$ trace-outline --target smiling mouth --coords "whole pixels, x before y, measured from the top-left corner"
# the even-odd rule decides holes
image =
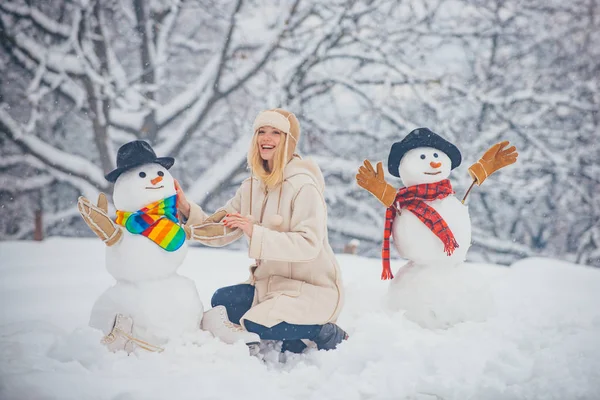
[[[441,173],[441,171],[438,171],[433,173],[429,172],[424,172],[425,174],[430,175],[436,175]]]
[[[275,146],[267,145],[261,145],[261,149],[266,150],[271,150],[275,148]]]
[[[160,189],[164,188],[164,186],[159,186],[161,187],[144,187],[147,189],[151,189],[153,190]]]

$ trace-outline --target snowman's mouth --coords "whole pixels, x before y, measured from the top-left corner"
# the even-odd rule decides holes
[[[431,175],[437,175],[441,173],[441,171],[438,171],[433,173],[429,172],[424,172],[424,174]]]
[[[153,190],[160,189],[164,188],[164,186],[161,186],[157,187],[144,187],[147,189],[151,189]]]

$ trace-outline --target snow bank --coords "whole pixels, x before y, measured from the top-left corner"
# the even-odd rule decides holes
[[[265,361],[249,356],[244,345],[226,346],[202,331],[169,345],[163,354],[143,353],[132,355],[107,353],[99,344],[101,334],[87,326],[92,303],[113,282],[104,268],[102,243],[91,239],[51,239],[41,243],[25,242],[0,242],[0,399],[107,399],[120,400],[143,399],[403,399],[600,399],[600,271],[551,259],[533,258],[520,261],[509,268],[483,264],[469,264],[494,284],[490,288],[496,307],[496,315],[484,322],[465,322],[445,330],[426,330],[403,317],[403,311],[389,312],[382,306],[388,283],[379,280],[380,260],[346,255],[339,255],[346,289],[346,305],[339,322],[351,337],[336,351],[291,355],[281,364],[275,350],[264,350]],[[250,262],[244,253],[216,249],[192,248],[180,272],[195,281],[204,304],[209,305],[212,293],[216,288],[245,281]],[[391,265],[395,271],[401,262]]]

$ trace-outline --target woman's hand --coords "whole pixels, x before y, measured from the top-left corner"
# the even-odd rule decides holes
[[[225,226],[231,228],[238,228],[242,230],[248,237],[252,237],[254,223],[249,217],[245,217],[238,213],[233,213],[231,214],[227,214],[222,221]]]
[[[176,191],[177,197],[177,208],[182,215],[186,218],[189,218],[190,210],[191,206],[184,193],[178,181],[174,178],[174,183]]]

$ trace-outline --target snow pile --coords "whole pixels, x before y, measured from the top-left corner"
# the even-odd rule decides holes
[[[484,321],[495,313],[494,304],[490,291],[491,277],[487,274],[482,274],[478,265],[463,263],[455,265],[419,265],[409,262],[397,272],[385,299],[386,305],[390,310],[400,311],[405,310],[404,316],[410,320],[426,328],[446,328],[465,321],[478,322]]]
[[[94,239],[53,239],[42,243],[0,242],[0,355],[0,399],[40,398],[47,399],[213,399],[218,398],[271,399],[468,399],[600,399],[600,271],[549,259],[525,259],[508,268],[482,264],[471,264],[490,285],[490,292],[496,305],[496,314],[482,323],[464,322],[445,330],[427,330],[405,318],[402,312],[387,311],[383,305],[388,283],[380,281],[380,261],[347,255],[339,255],[346,289],[346,305],[339,322],[351,337],[334,352],[311,351],[302,355],[288,355],[287,362],[281,364],[276,350],[263,350],[264,360],[249,356],[245,345],[225,345],[201,330],[168,344],[164,353],[110,354],[99,344],[101,333],[87,326],[92,304],[99,294],[113,283],[104,266],[103,245]],[[195,281],[202,301],[207,305],[215,288],[245,281],[249,261],[244,253],[221,250],[192,248],[179,272]],[[397,270],[401,262],[392,262],[392,270]]]

